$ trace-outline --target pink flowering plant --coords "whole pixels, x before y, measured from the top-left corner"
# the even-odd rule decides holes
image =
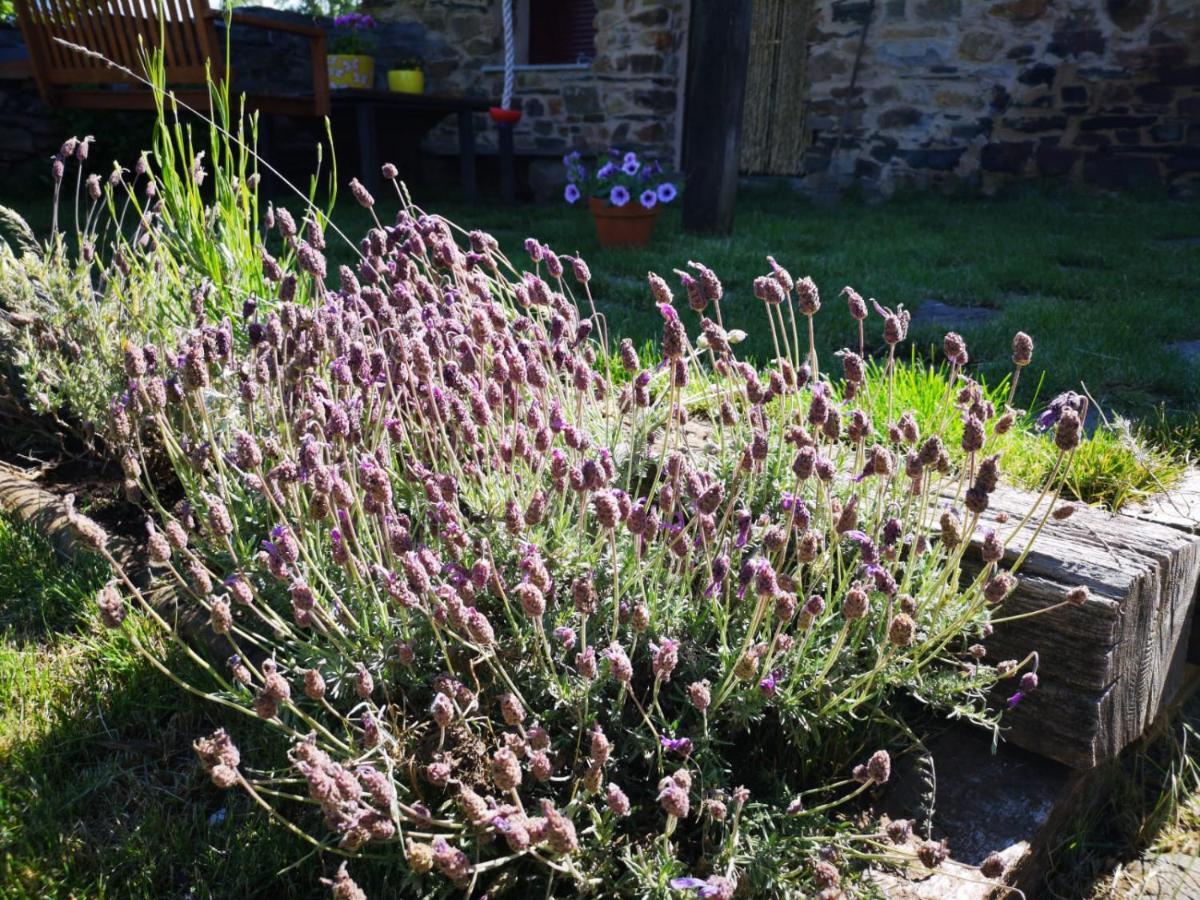
[[[944,348],[954,370],[941,408],[926,424],[892,402],[896,347],[906,338],[908,314],[842,291],[861,336],[831,367],[816,358],[814,331],[823,301],[811,278],[796,279],[772,258],[752,286],[776,354],[761,370],[737,357],[744,333],[725,324],[719,276],[697,262],[647,282],[663,323],[652,359],[608,334],[586,263],[529,238],[522,261],[507,258],[494,239],[413,207],[399,182],[391,212],[355,180],[349,189],[376,222],[355,248],[358,262],[332,270],[319,218],[278,208],[246,224],[262,243],[269,228],[285,250],[254,262],[265,290],[241,293],[238,315],[217,317],[200,301],[168,347],[126,341],[107,433],[145,501],[145,553],[158,586],[147,591],[116,563],[97,524],[73,512],[76,531],[114,565],[115,577],[95,598],[102,623],[119,629],[133,618],[162,634],[161,646],[130,636],[164,675],[214,703],[226,726],[195,741],[199,763],[217,788],[244,791],[301,840],[349,863],[329,882],[336,897],[362,896],[352,877],[382,859],[404,863],[412,892],[483,894],[518,882],[539,892],[649,894],[833,896],[869,863],[938,866],[946,846],[914,840],[906,822],[873,825],[862,813],[891,777],[891,754],[913,749],[924,726],[949,715],[995,729],[1003,709],[1037,688],[1036,658],[989,662],[981,647],[1028,551],[1014,536],[1050,524],[1081,435],[1083,401],[1066,397],[1052,416],[1058,462],[1020,524],[979,533],[1002,469],[996,446],[1020,420],[965,375],[966,343],[950,333]],[[864,361],[868,333],[887,347],[887,369],[873,380]],[[1018,333],[1012,358],[1018,371],[1031,361],[1032,341]],[[217,290],[195,271],[189,296]],[[244,740],[260,727],[283,741]]]
[[[599,156],[590,167],[577,150],[563,157],[567,180],[563,198],[571,205],[589,197],[594,197],[616,207],[624,207],[633,203],[648,210],[673,202],[680,192],[678,175],[667,172],[659,161],[644,159],[635,152],[611,148],[607,155]]]

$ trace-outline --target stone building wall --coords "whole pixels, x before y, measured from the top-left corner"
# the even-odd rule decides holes
[[[806,81],[793,89],[807,93],[808,146],[801,170],[787,173],[802,190],[820,194],[854,185],[881,195],[906,187],[965,185],[990,190],[1013,180],[1043,176],[1103,188],[1127,188],[1150,182],[1178,190],[1200,190],[1200,0],[787,0],[813,3]],[[530,175],[545,182],[562,176],[554,161],[570,148],[596,152],[615,144],[648,150],[671,161],[676,151],[686,28],[687,0],[598,0],[596,55],[590,66],[529,69],[517,72],[515,97],[525,114],[516,132],[518,153],[546,158]],[[378,51],[380,86],[391,57],[421,55],[426,63],[428,91],[499,96],[502,82],[499,0],[383,0],[367,8],[385,23]],[[24,55],[17,30],[0,25],[0,179],[23,183],[30,170],[44,178],[45,161],[67,131],[112,134],[111,113],[91,123],[76,112],[50,111],[38,100],[31,78],[4,78],[8,64]],[[307,57],[284,38],[234,29],[234,60],[245,85],[306,82]],[[450,122],[430,136],[430,149],[454,153],[458,144]],[[497,134],[486,116],[479,117],[480,144],[490,150]]]
[[[515,131],[516,151],[521,154],[557,157],[572,149],[597,152],[613,145],[638,148],[670,160],[675,156],[677,95],[681,85],[685,33],[684,0],[597,0],[596,54],[592,64],[576,68],[530,67],[516,71],[513,102],[524,114]],[[417,22],[425,29],[424,54],[428,92],[464,93],[499,98],[502,87],[503,40],[498,0],[393,0],[368,7],[372,14],[386,22]],[[456,153],[458,141],[448,126],[431,133],[429,147]],[[495,132],[481,116],[479,145],[486,149],[494,148]]]
[[[838,188],[853,180],[873,192],[889,193],[899,187],[969,182],[990,190],[1012,179],[1046,176],[1103,188],[1127,188],[1150,182],[1184,190],[1200,184],[1200,2],[1188,0],[826,0],[816,3],[810,40],[808,125],[813,139],[806,157],[803,185],[813,191]],[[855,56],[862,49],[857,83],[851,87]]]

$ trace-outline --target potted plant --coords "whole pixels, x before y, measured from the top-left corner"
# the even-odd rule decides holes
[[[414,57],[400,60],[395,67],[388,71],[387,76],[389,89],[394,92],[420,94],[424,92],[425,82],[422,60]]]
[[[645,246],[649,241],[662,206],[675,200],[678,195],[676,181],[656,160],[643,160],[633,151],[622,152],[614,147],[607,156],[597,159],[594,171],[589,171],[577,150],[564,157],[568,183],[564,191],[564,200],[573,205],[585,198],[596,225],[597,237],[602,246]]]
[[[375,19],[368,14],[355,11],[335,17],[327,62],[330,87],[336,89],[370,89],[374,83],[374,59],[368,52],[372,42],[372,32],[378,27]]]

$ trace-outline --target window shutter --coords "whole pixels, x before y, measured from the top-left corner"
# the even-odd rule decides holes
[[[567,64],[592,59],[595,54],[595,19],[597,11],[595,0],[529,0],[529,64]]]

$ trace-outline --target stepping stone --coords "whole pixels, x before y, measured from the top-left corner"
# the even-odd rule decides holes
[[[913,821],[914,836],[909,844],[893,849],[894,863],[873,867],[869,876],[889,900],[1000,900],[1004,898],[1041,896],[1054,851],[1078,826],[1079,817],[1089,815],[1103,798],[1111,767],[1077,770],[1002,742],[993,751],[989,734],[958,723],[928,742],[927,759],[914,762],[915,753],[896,758],[887,791],[875,812],[889,819],[903,818]],[[1134,863],[1114,886],[1135,889],[1115,896],[1174,898],[1200,898],[1200,860],[1183,854],[1169,854]],[[947,841],[951,859],[931,872],[913,858],[922,839],[927,837]],[[1149,732],[1154,733],[1177,715],[1182,702],[1200,685],[1200,668],[1191,666],[1176,702],[1165,707]],[[978,868],[993,851],[1001,856],[1006,870],[998,880],[985,880]],[[923,830],[931,819],[930,832]]]
[[[954,306],[932,299],[923,299],[915,310],[910,328],[927,327],[945,330],[966,330],[989,322],[1000,314],[998,310],[986,307],[973,306]]]
[[[1186,362],[1193,365],[1200,364],[1200,339],[1195,340],[1171,342],[1167,345],[1167,349],[1176,353],[1183,357]]]
[[[1179,899],[1200,897],[1200,858],[1180,853],[1170,853],[1137,861],[1125,869],[1115,887],[1130,888],[1128,896]]]

